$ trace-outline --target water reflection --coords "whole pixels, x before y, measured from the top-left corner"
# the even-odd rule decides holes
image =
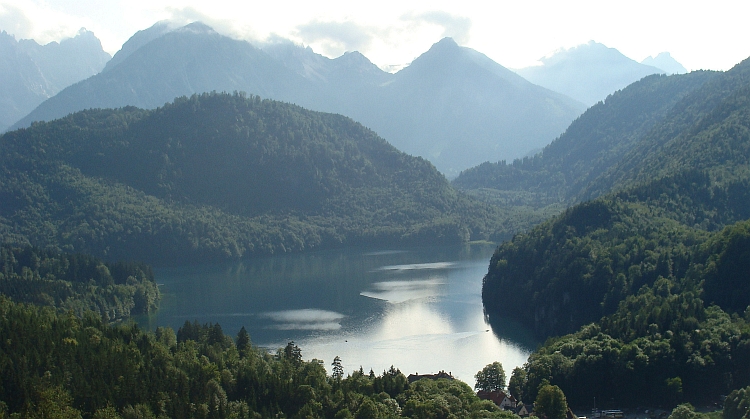
[[[424,374],[445,370],[473,385],[473,374],[489,363],[500,360],[508,372],[525,362],[535,343],[529,334],[517,331],[521,326],[501,322],[491,327],[485,318],[481,301],[481,282],[494,246],[466,246],[449,248],[411,249],[365,251],[354,249],[269,257],[234,263],[166,268],[155,271],[163,294],[162,307],[156,315],[139,320],[144,327],[169,326],[177,329],[186,321],[219,322],[226,334],[235,335],[243,325],[248,331],[254,344],[274,350],[293,340],[300,346],[305,359],[320,358],[327,367],[336,355],[341,357],[347,373],[360,367],[380,373],[393,365],[407,374],[416,372]]]
[[[432,263],[418,263],[412,264],[392,265],[380,267],[379,270],[388,271],[409,271],[416,270],[439,269],[446,269],[455,266],[455,262],[434,262]]]
[[[445,278],[432,278],[423,280],[397,281],[378,282],[371,285],[373,290],[364,291],[359,294],[367,297],[385,301],[392,303],[399,303],[412,300],[421,299],[439,296],[443,293],[442,286],[446,283]]]
[[[508,373],[525,362],[530,352],[525,346],[497,337],[489,328],[480,309],[465,318],[453,318],[449,313],[443,312],[437,303],[420,300],[413,300],[407,302],[387,305],[383,317],[368,328],[333,338],[326,336],[302,340],[299,344],[309,356],[327,361],[339,355],[347,371],[355,370],[362,366],[365,371],[372,370],[379,373],[394,365],[400,368],[405,373],[434,373],[441,370],[449,371],[456,377],[472,385],[474,381],[473,375],[488,363],[501,361]]]
[[[329,331],[341,329],[340,321],[345,317],[343,314],[325,310],[309,309],[303,309],[301,310],[288,310],[264,313],[260,315],[271,320],[275,323],[266,327],[279,330],[325,330]]]

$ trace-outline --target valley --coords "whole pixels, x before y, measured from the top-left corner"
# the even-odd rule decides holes
[[[0,417],[519,417],[476,395],[470,386],[475,372],[497,360],[506,368],[500,388],[517,401],[534,402],[539,415],[554,419],[545,397],[563,397],[564,406],[586,411],[594,399],[603,408],[665,407],[674,419],[703,417],[692,406],[724,406],[709,416],[730,419],[746,417],[750,369],[750,58],[725,71],[682,71],[667,54],[639,63],[594,42],[544,58],[540,66],[515,73],[447,36],[396,73],[386,73],[357,51],[331,59],[285,41],[258,46],[223,35],[201,22],[175,26],[162,22],[135,34],[109,62],[67,86],[49,84],[48,96],[0,137]],[[407,380],[407,374],[447,372],[450,379]],[[34,47],[3,34],[4,48]],[[601,85],[581,80],[601,73]]]

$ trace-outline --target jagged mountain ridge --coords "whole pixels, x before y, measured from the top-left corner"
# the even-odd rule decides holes
[[[673,58],[669,52],[661,52],[655,57],[650,56],[641,61],[642,64],[658,68],[662,70],[667,74],[683,74],[688,72],[686,68],[683,65]]]
[[[569,96],[590,106],[605,99],[609,95],[648,75],[668,72],[656,67],[639,63],[625,56],[613,48],[609,48],[602,44],[591,41],[589,43],[568,49],[558,51],[550,56],[540,59],[542,65],[528,67],[517,70],[519,74],[531,82]]]
[[[100,42],[93,33],[82,29],[75,37],[39,46],[35,41],[23,39],[16,41],[15,37],[5,32],[0,32],[0,107],[0,133],[30,112],[45,100],[53,96],[66,87],[101,71],[111,57],[103,50]]]

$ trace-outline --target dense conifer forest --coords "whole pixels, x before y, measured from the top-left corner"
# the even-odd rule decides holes
[[[156,309],[160,296],[150,266],[132,260],[162,263],[221,260],[255,255],[364,244],[443,244],[514,237],[497,248],[483,282],[483,300],[488,318],[511,317],[548,339],[510,378],[509,392],[524,402],[564,396],[573,407],[588,407],[595,397],[601,405],[673,407],[681,403],[724,403],[725,419],[747,418],[750,395],[750,60],[726,72],[647,77],[594,106],[539,155],[512,164],[488,163],[463,173],[452,185],[427,161],[401,153],[368,129],[347,118],[247,95],[209,93],[180,98],[157,109],[92,109],[0,136],[0,375],[0,417],[71,418],[417,417],[421,418],[514,417],[490,402],[480,401],[467,384],[451,380],[421,380],[410,384],[396,367],[379,374],[358,370],[344,377],[341,359],[333,359],[333,375],[326,374],[326,360],[305,361],[294,342],[272,353],[254,346],[244,328],[232,339],[216,324],[185,323],[177,332],[161,327],[151,334],[122,319]],[[698,417],[689,405],[675,408],[673,419]]]
[[[499,247],[493,257],[483,285],[483,300],[490,315],[516,318],[550,340],[532,355],[525,367],[514,372],[517,391],[533,399],[540,383],[558,384],[573,405],[590,406],[594,400],[621,406],[673,406],[680,402],[720,403],[723,395],[750,385],[750,349],[749,235],[750,203],[750,61],[745,61],[726,73],[717,74],[675,103],[664,119],[651,127],[628,152],[597,178],[580,188],[579,198],[585,201]],[[601,196],[586,202],[587,196]]]
[[[292,342],[274,353],[253,346],[244,328],[237,333],[236,342],[224,333],[219,324],[186,323],[176,333],[170,328],[158,328],[155,333],[144,332],[133,324],[107,325],[97,313],[88,312],[79,318],[70,312],[58,314],[52,308],[11,302],[5,295],[0,297],[0,417],[61,418],[248,418],[275,417],[304,418],[312,417],[349,418],[441,417],[446,418],[513,418],[512,413],[501,411],[493,402],[480,400],[468,385],[458,380],[422,380],[409,384],[406,377],[395,367],[378,374],[359,370],[347,375],[327,375],[323,360],[304,361],[301,349]]]
[[[142,263],[106,263],[92,256],[77,254],[63,254],[52,251],[32,248],[15,248],[3,245],[0,249],[0,293],[17,302],[24,302],[44,306],[54,307],[64,312],[70,312],[80,317],[88,311],[92,311],[100,315],[105,322],[127,319],[132,315],[151,313],[158,308],[160,293],[155,283],[151,267]]]

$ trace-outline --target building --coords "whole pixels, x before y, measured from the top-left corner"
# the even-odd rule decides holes
[[[517,402],[515,398],[511,395],[507,394],[501,390],[487,391],[480,390],[477,394],[478,398],[485,400],[489,400],[495,403],[496,405],[505,410],[515,410],[517,406]]]
[[[527,417],[533,414],[534,413],[534,409],[532,404],[519,404],[518,406],[517,404],[516,414],[521,417]]]

